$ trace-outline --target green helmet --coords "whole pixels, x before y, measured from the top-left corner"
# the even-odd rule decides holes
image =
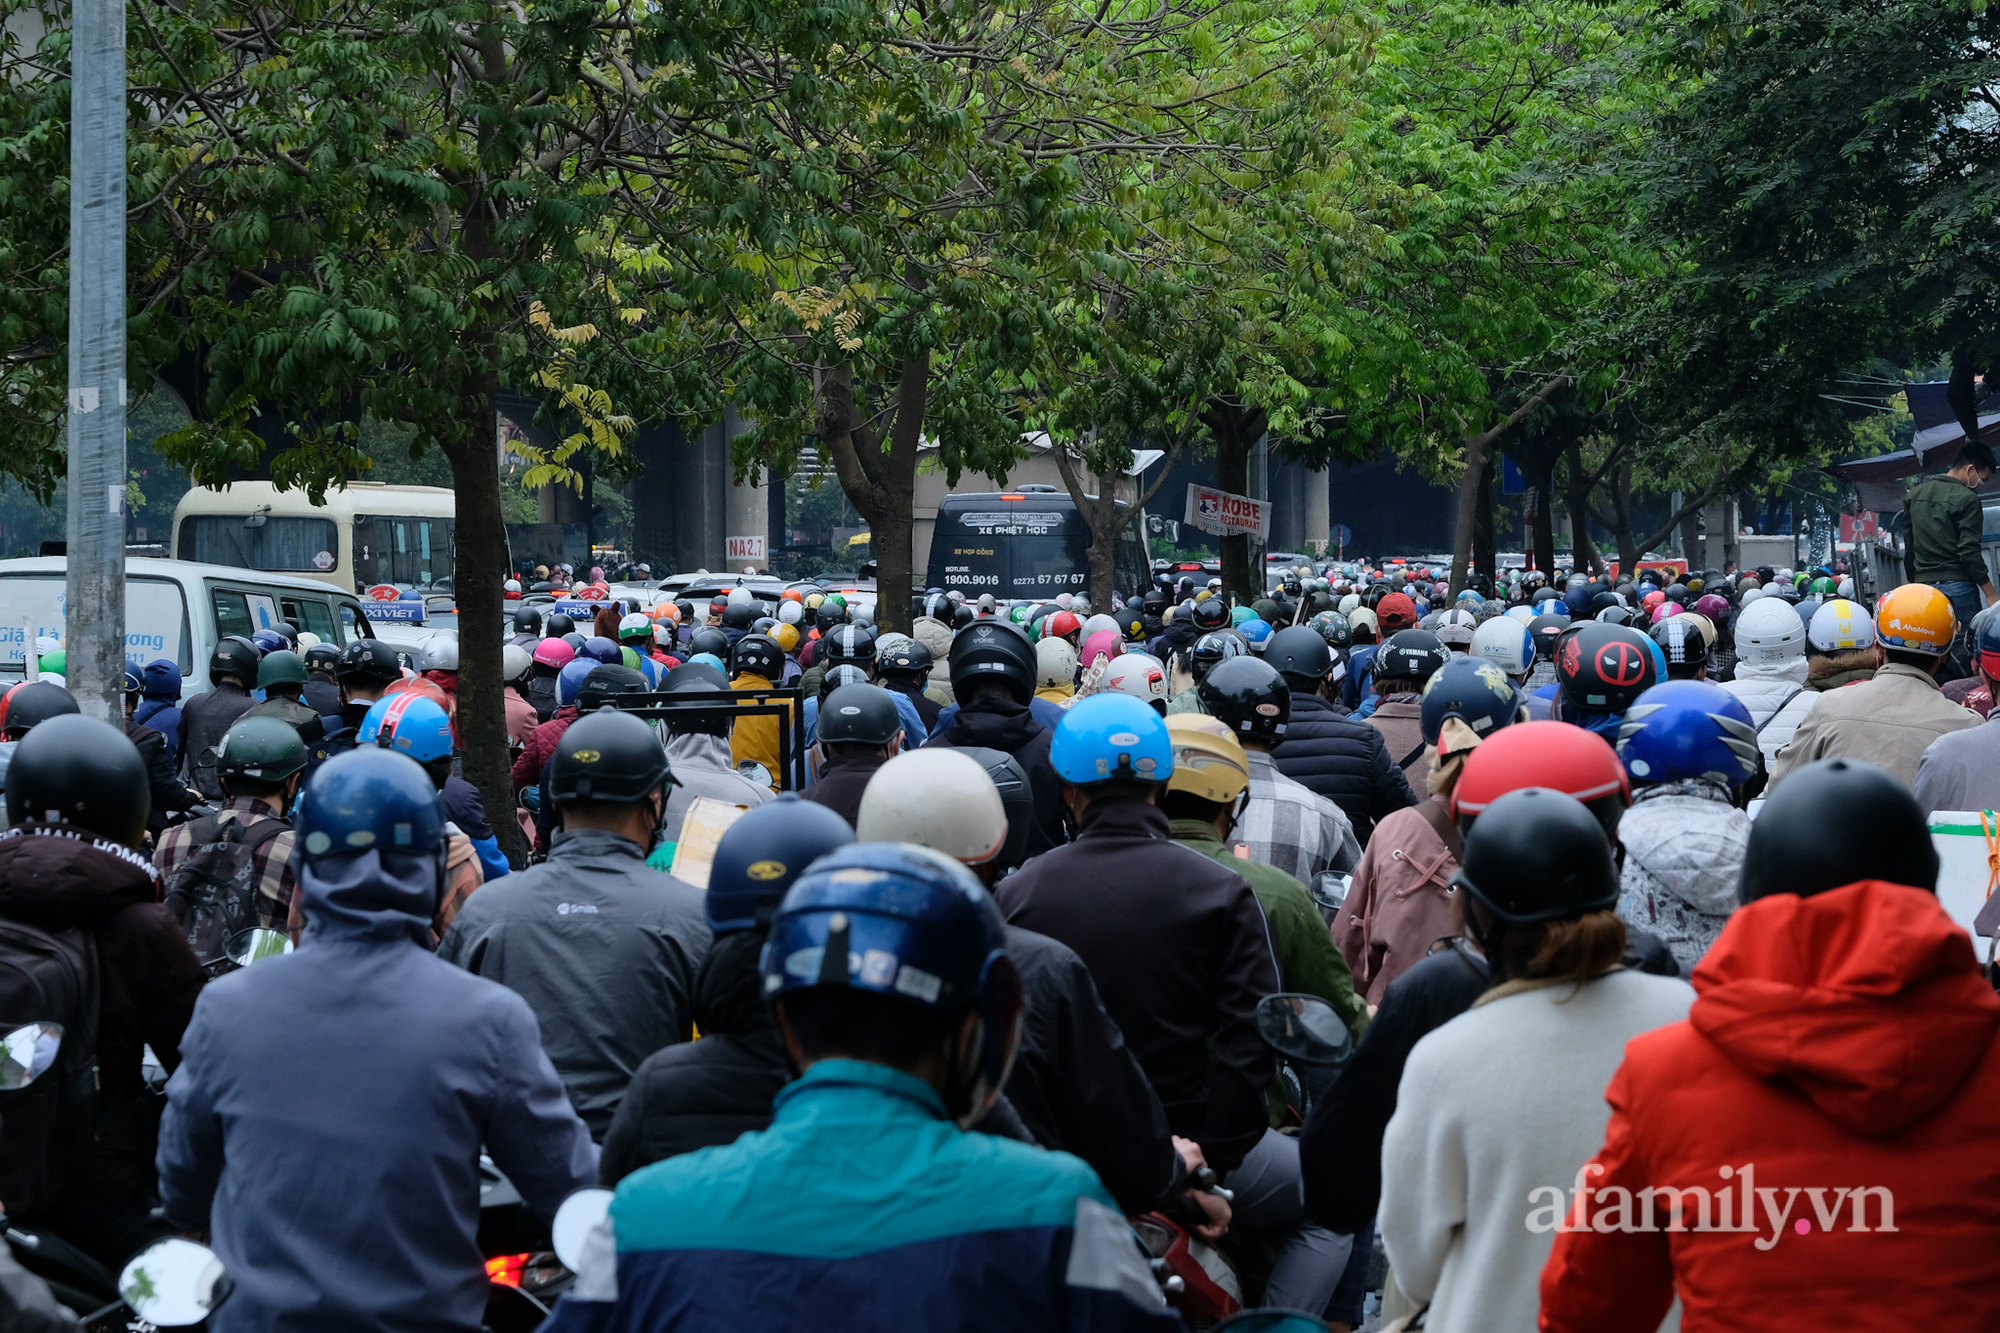
[[[43,674],[53,674],[66,677],[66,651],[59,650],[41,656],[38,662],[38,670]]]
[[[217,750],[216,768],[220,777],[247,777],[274,785],[303,769],[307,762],[306,750],[298,731],[276,717],[257,716],[242,718],[228,730]]]
[[[1344,650],[1352,646],[1352,628],[1347,618],[1336,611],[1328,611],[1312,617],[1308,623],[1332,648]]]
[[[1834,579],[1823,576],[1813,580],[1810,586],[1810,592],[1814,595],[1825,597],[1837,596],[1838,586]]]
[[[276,684],[291,684],[303,687],[308,681],[308,674],[303,658],[295,652],[287,650],[277,650],[265,654],[259,664],[256,684],[258,688],[267,689]]]

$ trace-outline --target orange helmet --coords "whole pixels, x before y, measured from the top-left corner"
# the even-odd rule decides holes
[[[1936,655],[1948,652],[1956,627],[1955,615],[1949,599],[1933,585],[1913,583],[1894,588],[1880,599],[1876,612],[1877,642],[1884,647]]]

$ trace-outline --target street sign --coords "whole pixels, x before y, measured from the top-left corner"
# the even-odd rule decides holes
[[[1346,524],[1334,524],[1330,532],[1331,540],[1335,546],[1342,548],[1351,543],[1353,539],[1352,529]]]
[[[762,564],[767,560],[767,538],[763,534],[727,537],[727,556],[731,563],[741,560]]]
[[[1184,522],[1215,536],[1250,535],[1268,539],[1271,518],[1269,502],[1191,483],[1188,487]]]

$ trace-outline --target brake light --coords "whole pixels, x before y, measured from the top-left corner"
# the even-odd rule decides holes
[[[517,1288],[521,1286],[523,1271],[533,1257],[530,1253],[494,1257],[486,1261],[485,1270],[490,1283]]]
[[[998,497],[1004,501],[1021,501],[1025,499],[1025,496],[1021,494],[1003,494]]]

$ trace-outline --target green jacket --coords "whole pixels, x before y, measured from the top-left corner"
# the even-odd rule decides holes
[[[1170,699],[1166,707],[1167,715],[1186,713],[1205,713],[1198,700],[1196,687],[1190,687]]]
[[[1991,578],[1980,553],[1984,522],[1982,501],[1971,488],[1946,475],[1930,477],[1914,489],[1905,501],[1908,522],[1911,581],[1933,583],[1962,580],[1981,587]]]

